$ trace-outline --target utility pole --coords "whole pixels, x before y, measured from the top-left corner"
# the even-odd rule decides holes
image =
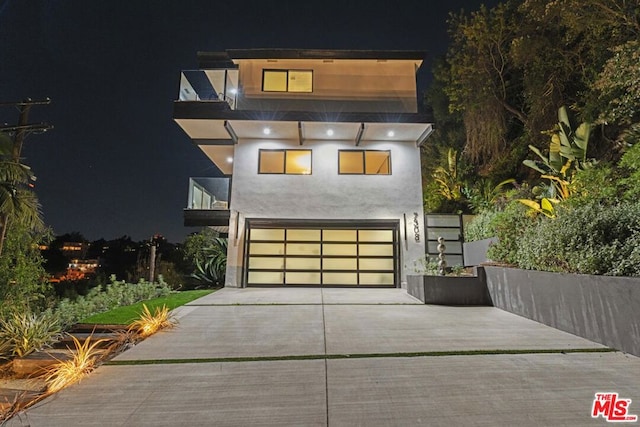
[[[17,126],[0,125],[0,132],[15,132],[14,137],[14,143],[12,149],[11,161],[15,163],[19,163],[24,140],[29,132],[46,132],[54,127],[46,123],[28,124],[28,118],[31,107],[35,105],[47,105],[51,103],[50,97],[40,101],[34,101],[30,98],[27,98],[21,102],[0,103],[0,106],[16,106],[20,112]],[[8,227],[9,217],[7,212],[0,214],[0,255],[2,254],[6,233]]]
[[[156,252],[157,244],[153,237],[152,236],[150,249],[149,270],[149,282],[153,283],[155,278],[156,258]]]

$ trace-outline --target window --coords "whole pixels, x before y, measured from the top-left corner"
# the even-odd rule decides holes
[[[262,90],[265,92],[289,92],[308,93],[313,91],[313,72],[310,70],[263,70],[263,85]]]
[[[311,156],[311,150],[260,150],[259,155],[259,174],[301,174],[306,175],[311,174],[312,167]]]
[[[391,175],[390,151],[360,150],[340,150],[339,155],[338,164],[339,174],[355,174],[378,175]]]

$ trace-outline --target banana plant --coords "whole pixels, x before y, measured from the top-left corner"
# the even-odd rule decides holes
[[[556,211],[554,205],[560,203],[560,200],[553,198],[549,198],[543,197],[540,201],[525,199],[518,199],[519,202],[529,207],[534,212],[542,214],[550,218],[556,218]]]
[[[588,143],[591,132],[592,124],[583,121],[575,130],[571,127],[566,108],[562,106],[558,111],[558,123],[556,127],[551,133],[548,156],[546,156],[536,147],[529,145],[530,149],[538,156],[539,160],[524,160],[523,164],[541,173],[543,179],[549,179],[555,190],[555,197],[561,200],[565,199],[571,195],[571,185],[575,172],[589,167],[595,164],[595,160],[586,158]]]
[[[438,193],[448,200],[452,200],[456,201],[462,199],[462,183],[459,178],[458,169],[458,153],[456,150],[449,148],[447,155],[447,167],[440,166],[435,169],[432,174],[432,178],[439,184]]]

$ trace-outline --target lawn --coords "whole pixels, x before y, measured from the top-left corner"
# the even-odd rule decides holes
[[[80,323],[99,324],[128,325],[138,318],[143,310],[143,303],[147,306],[152,313],[155,311],[156,307],[161,307],[165,304],[169,309],[173,309],[201,297],[202,297],[214,291],[210,289],[204,290],[195,290],[176,292],[166,296],[136,303],[132,305],[119,307],[107,312],[96,314],[85,319]]]

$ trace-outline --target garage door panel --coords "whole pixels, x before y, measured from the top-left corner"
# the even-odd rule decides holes
[[[346,273],[342,272],[340,273],[323,273],[323,284],[328,285],[358,285],[358,273]]]
[[[351,256],[356,256],[358,248],[357,249],[357,244],[323,244],[323,256],[342,256],[346,255]]]
[[[287,229],[287,241],[321,241],[321,230],[313,229]]]
[[[360,284],[367,285],[394,285],[394,277],[393,273],[360,273]]]
[[[322,264],[324,270],[357,270],[358,266],[358,260],[355,258],[324,258]]]
[[[359,230],[359,241],[364,242],[389,242],[393,241],[393,230]]]
[[[284,243],[251,243],[249,253],[251,255],[285,255],[285,247]]]
[[[394,254],[394,246],[391,244],[360,244],[358,250],[360,256],[387,256],[392,257]]]
[[[252,229],[250,237],[252,241],[283,241],[285,237],[285,229]]]
[[[320,244],[306,243],[287,243],[286,247],[286,251],[287,255],[313,255],[320,256]]]
[[[286,270],[321,270],[321,258],[287,258],[286,263]]]
[[[391,258],[360,258],[359,263],[359,270],[382,270],[393,271],[394,267],[394,260]]]
[[[249,269],[260,269],[281,270],[285,270],[285,259],[276,257],[249,257]]]
[[[292,272],[288,271],[285,275],[285,283],[288,284],[321,285],[321,272]]]
[[[338,241],[349,242],[357,240],[357,230],[329,230],[325,229],[323,232],[323,241]]]
[[[275,285],[284,283],[284,272],[273,272],[253,271],[248,272],[248,282],[254,284],[271,284]]]

